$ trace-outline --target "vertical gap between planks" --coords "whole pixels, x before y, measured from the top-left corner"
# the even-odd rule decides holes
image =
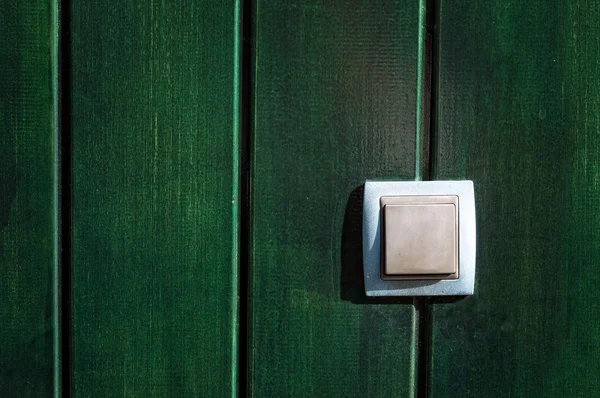
[[[57,178],[57,202],[58,207],[57,230],[57,261],[59,265],[57,277],[57,306],[58,326],[56,362],[60,363],[60,367],[55,374],[57,384],[55,392],[66,398],[73,396],[72,372],[72,296],[71,279],[72,275],[71,252],[71,118],[71,39],[70,35],[71,13],[71,0],[54,0],[56,7],[55,33],[57,40],[57,89],[56,93],[57,117],[57,157],[58,161]]]
[[[242,26],[242,0],[234,0],[234,20],[233,89],[233,159],[232,208],[232,260],[231,284],[232,324],[230,369],[231,397],[237,397],[241,390],[240,378],[243,358],[241,350],[240,336],[243,336],[243,307],[244,303],[243,296],[243,268],[242,264],[244,243],[243,237],[244,233],[242,222],[244,215],[244,180],[243,173],[244,169],[243,156],[243,125],[240,119],[244,108],[241,103],[243,92],[242,50],[240,46]]]
[[[439,61],[438,43],[437,39],[439,36],[438,29],[440,17],[440,0],[427,0],[427,7],[428,11],[427,18],[428,50],[428,62],[429,68],[428,72],[429,78],[429,98],[428,102],[429,106],[429,114],[428,127],[429,131],[428,152],[428,172],[430,180],[436,180],[435,155],[437,152],[437,142],[436,138],[437,128],[436,100],[438,91],[438,70],[437,66]]]
[[[419,397],[427,397],[428,393],[428,358],[430,331],[431,325],[429,315],[429,299],[426,297],[415,297],[414,301],[416,330],[414,332],[416,336],[416,345],[414,348],[417,354],[416,357],[415,371],[416,381],[414,382],[415,388],[414,396]]]
[[[239,309],[238,313],[239,325],[237,356],[237,394],[240,398],[249,396],[249,341],[250,333],[249,328],[250,306],[250,280],[249,257],[251,241],[251,149],[252,113],[253,107],[252,98],[253,92],[252,88],[253,80],[252,62],[253,50],[253,12],[254,2],[250,0],[237,0],[240,7],[237,13],[238,17],[236,41],[242,45],[237,52],[239,59],[236,64],[240,79],[237,89],[240,97],[235,100],[242,107],[238,113],[241,117],[239,133],[239,145],[237,149],[239,156],[239,195],[239,252]]]

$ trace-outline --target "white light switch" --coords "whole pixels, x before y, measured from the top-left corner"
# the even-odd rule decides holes
[[[456,296],[473,294],[475,277],[476,240],[474,190],[472,181],[429,181],[425,182],[391,181],[366,181],[365,186],[363,208],[363,257],[365,288],[367,296]]]

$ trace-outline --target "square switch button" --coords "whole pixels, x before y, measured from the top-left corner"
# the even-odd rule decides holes
[[[382,219],[382,264],[381,277],[385,280],[458,279],[458,196],[449,196],[435,195],[427,196],[421,196],[383,196],[380,200]]]

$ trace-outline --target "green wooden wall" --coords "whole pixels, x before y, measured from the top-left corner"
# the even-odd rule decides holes
[[[549,396],[594,396],[600,387],[598,298],[600,138],[600,4],[590,0],[564,2],[376,0],[278,2],[257,0],[247,4],[249,61],[241,66],[242,2],[181,1],[177,2],[61,2],[63,22],[58,24],[59,2],[2,0],[0,4],[0,262],[0,397],[58,396],[61,377],[58,301],[58,235],[67,230],[71,257],[62,266],[71,282],[69,318],[63,323],[70,333],[66,371],[73,396],[234,396],[246,392],[255,397],[304,396]],[[421,179],[473,179],[477,206],[478,262],[474,297],[430,300],[429,335],[419,330],[419,314],[412,299],[366,299],[362,282],[361,189],[364,179]],[[247,232],[240,221],[241,150],[249,149],[250,195]],[[62,96],[68,131],[57,134],[58,75],[57,32],[65,28]],[[427,2],[433,37],[433,129],[429,164]],[[64,139],[70,171],[59,188],[57,139]],[[241,79],[247,79],[250,126],[241,126]],[[419,335],[428,349],[427,366],[418,363]],[[59,194],[69,195],[71,207],[59,212]],[[248,244],[248,263],[240,264],[241,246]],[[248,319],[248,330],[239,330],[240,315]],[[248,267],[248,280],[240,280],[240,266]],[[249,148],[240,145],[241,135],[249,133]],[[248,297],[239,297],[240,287],[248,283]]]
[[[432,313],[432,349],[430,363],[430,392],[432,397],[533,396],[553,397],[597,395],[600,385],[597,376],[600,372],[600,320],[598,316],[600,240],[599,176],[600,114],[600,3],[592,1],[553,2],[537,1],[442,1],[439,5],[439,33],[437,95],[437,143],[435,152],[435,177],[440,179],[465,178],[474,180],[477,211],[478,256],[475,296],[453,303],[435,303]]]
[[[155,2],[95,2],[73,1],[71,10],[72,158],[72,356],[72,380],[74,396],[234,396],[236,391],[238,282],[237,277],[237,168],[239,43],[239,3],[232,1],[216,3],[205,1]]]
[[[2,85],[0,92],[0,376],[0,397],[52,396],[56,383],[57,334],[55,305],[57,292],[56,229],[57,211],[56,190],[56,147],[55,120],[56,116],[55,75],[56,69],[55,12],[54,3],[45,0],[23,1],[3,0],[0,4],[0,78]]]

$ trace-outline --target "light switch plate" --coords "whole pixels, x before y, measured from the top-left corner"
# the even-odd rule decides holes
[[[367,181],[365,185],[363,209],[363,258],[365,287],[367,296],[443,296],[472,295],[474,289],[476,248],[475,209],[473,183],[469,181],[437,181],[415,182],[379,181]],[[389,263],[388,268],[397,275],[385,275],[386,265],[384,259],[384,228],[391,234],[408,232],[426,234],[427,230],[432,231],[428,241],[423,241],[419,238],[398,243],[396,249],[402,249],[404,244],[411,248],[416,243],[419,247],[412,253],[405,249],[406,255],[412,258],[413,264],[403,265]],[[431,264],[419,265],[415,255],[419,255],[419,250],[431,250],[426,246],[432,239],[442,239],[446,252],[444,260],[449,262],[451,255],[455,256],[458,267],[456,274],[436,275],[435,267]],[[456,205],[457,226],[454,232],[458,234],[456,244],[449,242],[452,230],[440,226],[428,219],[432,209],[440,222],[447,222],[452,213],[448,212],[449,208],[422,208],[417,206],[430,206],[435,205]],[[418,223],[411,227],[407,224],[390,226],[384,226],[384,206],[412,206],[412,208],[387,208],[394,212],[387,215],[394,222]],[[424,269],[423,274],[407,276],[402,274],[417,269]],[[429,252],[421,251],[424,262],[432,262]],[[390,257],[388,261],[395,262],[398,258]],[[447,253],[455,247],[456,253]],[[433,267],[430,270],[422,267]],[[437,244],[442,245],[441,240]]]

